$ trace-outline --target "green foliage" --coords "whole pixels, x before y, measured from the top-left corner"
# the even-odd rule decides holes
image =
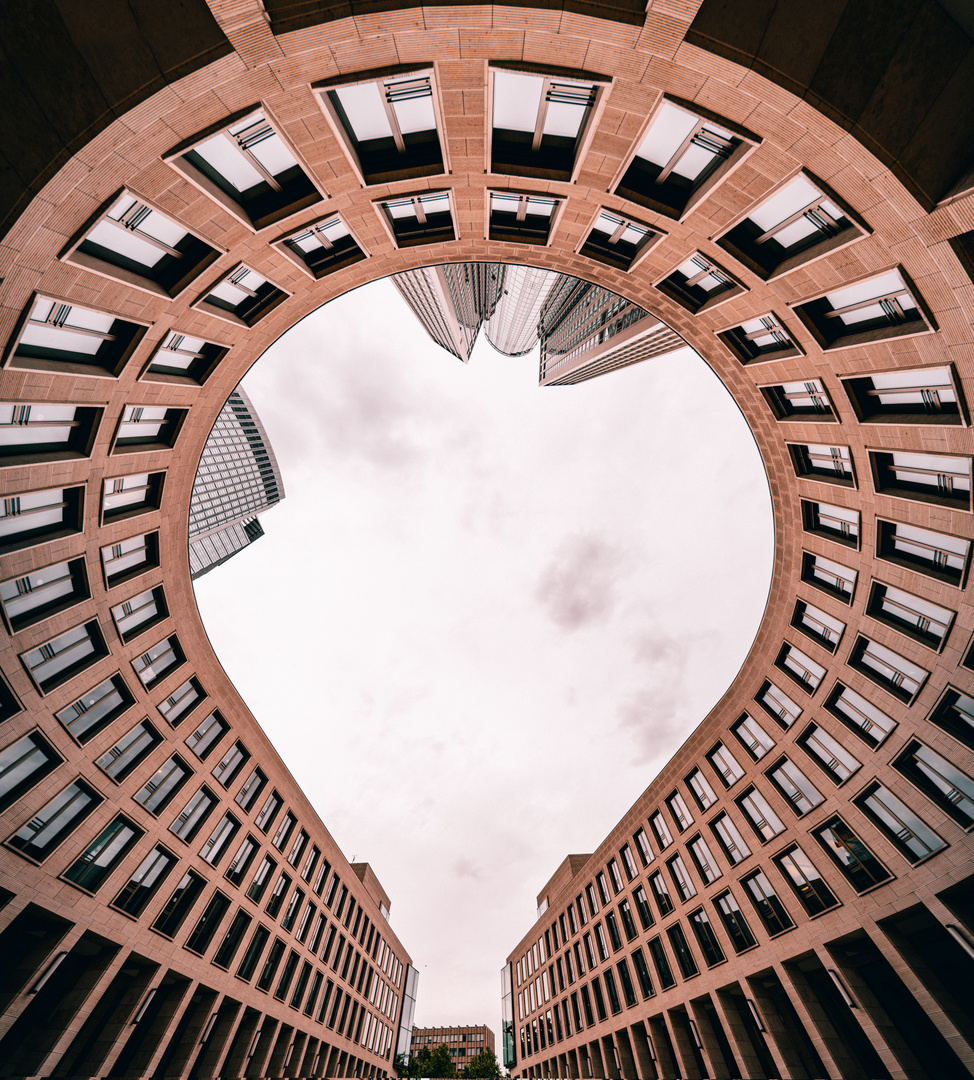
[[[456,1078],[456,1071],[447,1044],[442,1043],[433,1050],[429,1059],[428,1070],[422,1076],[433,1078]]]
[[[469,1062],[460,1075],[471,1080],[482,1078],[486,1080],[501,1080],[503,1075],[493,1050],[485,1048]]]

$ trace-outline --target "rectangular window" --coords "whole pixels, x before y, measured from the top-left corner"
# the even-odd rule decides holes
[[[918,815],[883,785],[874,782],[859,796],[854,800],[855,804],[873,821],[901,853],[912,863],[916,863],[943,849],[947,845]]]
[[[160,509],[165,472],[135,474],[127,476],[106,479],[103,484],[102,519],[104,523],[114,522]]]
[[[581,254],[602,263],[627,272],[631,271],[661,238],[663,234],[639,222],[624,217],[613,211],[602,209],[579,250]]]
[[[687,941],[681,925],[677,923],[666,931],[673,952],[677,959],[678,965],[684,978],[690,978],[700,973],[697,964]]]
[[[280,850],[283,850],[296,824],[297,820],[294,814],[289,811],[285,815],[272,840],[273,845]],[[336,912],[336,917],[340,917],[341,912],[340,907]]]
[[[725,961],[725,956],[713,927],[705,911],[701,908],[688,916],[689,922],[706,963],[709,968]]]
[[[236,887],[241,886],[260,848],[259,840],[249,834],[238,847],[225,873],[225,877],[230,884]]]
[[[765,926],[769,934],[773,936],[793,927],[794,924],[774,890],[765,874],[760,870],[743,879],[742,883],[755,909]]]
[[[681,900],[685,901],[697,894],[681,855],[677,855],[667,861],[667,865]]]
[[[649,885],[661,917],[664,917],[674,910],[674,905],[669,893],[666,883],[659,870],[649,876]]]
[[[720,847],[724,852],[731,864],[735,865],[750,855],[751,851],[733,820],[726,813],[721,813],[712,821],[711,826]]]
[[[756,945],[756,940],[732,893],[726,892],[714,898],[714,905],[736,952],[740,953]]]
[[[905,523],[879,520],[877,524],[876,556],[880,559],[895,564],[958,587],[964,587],[970,562],[971,544],[968,540],[936,532]]]
[[[672,843],[672,836],[664,819],[659,811],[655,811],[649,818],[650,823],[655,835],[661,851]]]
[[[621,892],[624,886],[621,874],[617,860],[613,858],[608,861],[608,868],[613,887],[614,894],[617,895]]]
[[[145,688],[150,689],[156,685],[173,670],[185,662],[185,657],[174,635],[158,643],[132,661],[133,668]]]
[[[812,724],[802,733],[796,741],[808,754],[813,761],[822,768],[834,783],[841,784],[861,767],[861,763],[828,732],[817,724]]]
[[[664,98],[654,113],[615,191],[619,195],[671,218],[680,219],[712,190],[750,151],[756,143],[717,117],[675,99]]]
[[[693,823],[693,818],[682,796],[677,792],[675,792],[665,800],[667,804],[680,832],[686,831]]]
[[[705,811],[717,802],[717,798],[709,782],[699,769],[695,769],[684,779],[695,801],[701,811]]]
[[[732,730],[754,761],[762,759],[775,746],[775,742],[756,721],[747,714],[743,714],[741,718],[732,726]]]
[[[846,604],[850,604],[855,591],[858,572],[822,556],[804,552],[802,560],[802,580],[840,600]]]
[[[156,846],[139,865],[129,880],[112,902],[112,906],[134,918],[138,918],[166,879],[178,860],[164,848]]]
[[[303,890],[297,888],[289,900],[285,914],[281,921],[281,928],[286,931],[291,931],[295,925],[305,897]]]
[[[490,201],[489,226],[488,239],[519,243],[545,246],[549,242],[556,211],[562,201],[546,196],[504,191],[491,191],[489,195]]]
[[[123,816],[119,816],[102,831],[87,849],[63,874],[65,879],[90,892],[95,892],[104,882],[131,849],[145,833]]]
[[[316,95],[359,179],[365,185],[382,184],[440,174],[447,172],[438,121],[438,99],[433,70],[414,69],[385,77],[345,83],[335,86],[315,86]]]
[[[352,235],[341,217],[336,214],[306,226],[274,243],[274,247],[281,251],[299,266],[303,271],[316,280],[363,260],[368,256]]]
[[[911,703],[927,679],[929,672],[884,646],[860,636],[854,646],[848,662],[850,666],[861,672],[878,685],[904,703]]]
[[[607,881],[604,873],[600,872],[596,875],[596,882],[603,905],[610,903],[610,895],[608,889]],[[599,909],[598,905],[595,901],[594,894],[590,894],[589,902],[590,912],[594,916]],[[587,892],[593,888],[591,884],[586,887]]]
[[[237,977],[247,981],[252,978],[264,949],[270,936],[270,931],[259,925],[254,932],[243,959],[237,972]]]
[[[220,252],[139,198],[124,190],[60,256],[69,263],[169,299],[174,298],[219,257]]]
[[[275,860],[265,855],[261,862],[247,891],[247,897],[259,904],[277,864]]]
[[[89,458],[103,409],[45,403],[23,404],[0,404],[0,465],[19,465]]]
[[[656,288],[693,314],[699,314],[744,292],[744,286],[725,270],[703,254],[698,251],[682,263],[666,277],[656,283]]]
[[[628,899],[623,899],[618,906],[619,915],[622,922],[623,928],[627,941],[633,941],[637,935],[637,932],[633,918],[630,904]]]
[[[164,160],[185,178],[248,227],[258,231],[321,200],[322,196],[298,162],[296,155],[262,109],[239,116],[220,128],[196,137],[164,156]]]
[[[809,501],[802,499],[803,528],[806,532],[819,535],[858,550],[860,530],[860,515],[858,511],[826,503]]]
[[[168,618],[168,611],[162,587],[160,586],[136,595],[125,601],[112,607],[111,611],[120,639],[126,644],[144,632]]]
[[[491,89],[490,172],[549,180],[571,181],[580,161],[580,152],[587,133],[593,129],[592,119],[603,88],[599,83],[556,74],[542,75],[522,71],[490,69]]]
[[[847,446],[832,446],[824,444],[789,444],[789,450],[796,476],[807,479],[816,480],[848,487],[857,487],[850,450]]]
[[[291,878],[287,873],[282,872],[276,881],[265,909],[271,918],[276,918],[280,911],[291,884]]]
[[[242,910],[238,910],[216,952],[212,961],[216,966],[227,969],[232,962],[252,921],[252,916]]]
[[[779,652],[775,662],[776,666],[801,686],[806,693],[812,694],[820,684],[826,673],[825,668],[818,664],[791,644],[785,643]]]
[[[676,985],[665,950],[660,937],[655,937],[646,944],[654,964],[661,987],[664,990]]]
[[[632,954],[633,965],[638,977],[642,994],[644,998],[649,998],[655,995],[655,992],[650,974],[649,969],[641,949],[637,948]]]
[[[102,548],[101,553],[104,574],[107,587],[111,588],[137,577],[149,570],[159,566],[159,536],[158,531],[131,537],[118,543]]]
[[[82,307],[76,304],[36,295],[22,316],[17,330],[7,347],[4,364],[10,367],[69,374],[117,377],[146,333],[147,326],[117,318],[111,314]]]
[[[0,498],[0,554],[26,549],[42,543],[81,532],[84,503],[84,486],[28,492]]]
[[[755,699],[783,728],[787,729],[791,727],[801,714],[802,710],[792,699],[771,682],[765,681]]]
[[[188,410],[161,406],[141,406],[125,405],[112,446],[111,453],[139,453],[173,448]]]
[[[193,304],[196,309],[221,318],[232,323],[250,328],[286,300],[289,294],[246,265],[240,264],[222,277],[219,282]]]
[[[801,848],[796,845],[775,857],[774,862],[806,911],[812,917],[838,905],[838,901],[812,862]]]
[[[708,885],[722,876],[722,871],[704,839],[699,836],[689,843],[688,847],[693,860],[703,881]]]
[[[206,696],[198,680],[192,677],[175,689],[170,695],[157,705],[158,710],[172,727],[176,726],[186,718]]]
[[[818,829],[815,836],[846,878],[859,893],[876,885],[891,879],[892,875],[842,820],[838,818],[834,818]]]
[[[125,779],[139,763],[145,760],[152,751],[162,741],[162,737],[148,721],[144,720],[121,737],[110,750],[106,750],[96,762],[100,769],[117,782]]]
[[[386,200],[378,204],[397,247],[401,248],[455,240],[456,236],[449,191],[428,192]]]
[[[102,801],[102,797],[82,781],[78,780],[67,786],[36,812],[7,842],[15,850],[39,862],[43,861],[67,835],[74,831]]]
[[[223,817],[215,827],[199,852],[201,858],[211,865],[216,866],[234,838],[240,827],[239,821],[230,813],[225,813]]]
[[[764,280],[772,279],[812,260],[832,252],[865,235],[866,231],[825,187],[821,182],[803,171],[780,185],[751,210],[745,218],[718,239],[717,243]]]
[[[175,836],[188,843],[195,837],[214,808],[217,801],[215,796],[204,785],[192,797],[181,812],[170,826],[170,831]]]
[[[829,652],[834,654],[847,625],[819,608],[799,599],[796,604],[792,620],[792,625]]]
[[[193,774],[191,770],[176,754],[165,762],[142,788],[132,797],[150,813],[157,814],[165,809]]]
[[[929,717],[929,721],[945,731],[970,749],[974,749],[974,698],[952,688],[948,687],[937,706]]]
[[[197,901],[205,885],[205,880],[191,869],[184,874],[166,905],[153,924],[153,929],[170,938],[174,937]]]
[[[645,930],[652,926],[655,921],[650,908],[644,887],[640,884],[632,895],[635,902],[640,919],[641,927]]]
[[[873,582],[865,612],[878,621],[886,624],[906,635],[937,651],[942,648],[955,618],[955,612],[946,609],[905,591],[879,582]]]
[[[62,759],[38,732],[34,732],[19,739],[0,752],[0,812],[10,806],[62,763]]]
[[[799,816],[803,815],[823,801],[823,796],[799,768],[786,758],[782,758],[767,774],[772,783],[776,786]]]
[[[218,345],[200,338],[169,330],[152,356],[141,378],[153,382],[188,383],[203,385],[229,351],[228,347]]]
[[[201,760],[205,760],[223,737],[229,730],[229,725],[219,712],[215,711],[201,723],[185,741],[186,746]]]
[[[765,842],[773,838],[784,831],[785,826],[781,821],[762,794],[752,787],[743,795],[738,798],[736,802],[759,838]]]
[[[951,763],[917,740],[912,740],[894,761],[894,766],[911,781],[946,814],[964,828],[974,825],[974,780]]]
[[[217,892],[210,900],[193,930],[188,937],[184,947],[189,950],[200,955],[205,953],[230,906],[230,900],[221,893]]]
[[[909,423],[932,425],[966,425],[966,411],[957,378],[951,366],[911,369],[846,378],[843,383],[860,423],[898,424]]]
[[[627,880],[632,882],[638,875],[638,870],[629,844],[627,842],[620,850],[620,855],[622,859]],[[620,881],[619,887],[621,891],[622,886]]]
[[[774,313],[769,313],[718,333],[718,337],[744,365],[799,356],[803,353],[781,320]]]
[[[730,788],[744,775],[744,770],[723,743],[718,743],[707,755],[708,760],[714,768],[725,787]]]
[[[260,768],[255,768],[242,787],[235,798],[235,802],[246,812],[251,810],[267,782],[267,777]]]
[[[134,703],[134,698],[119,674],[105,680],[72,704],[59,711],[56,716],[73,738],[83,745],[108,726]]]
[[[230,786],[250,758],[250,752],[238,740],[224,754],[212,771],[213,778],[225,788]]]
[[[36,648],[21,654],[21,660],[41,693],[45,695],[110,654],[97,620],[92,620],[72,628]]]
[[[837,418],[828,395],[821,380],[808,378],[802,381],[760,387],[761,392],[777,421],[793,421],[805,423],[835,422]]]
[[[903,452],[870,452],[869,454],[875,490],[879,493],[901,498],[924,502],[964,511],[971,510],[971,458],[950,456],[941,454],[923,454]]]
[[[895,722],[885,713],[854,691],[837,682],[825,702],[826,709],[872,747],[878,746],[896,726]]]

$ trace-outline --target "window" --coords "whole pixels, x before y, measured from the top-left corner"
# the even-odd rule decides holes
[[[841,819],[834,818],[816,830],[816,837],[843,874],[858,893],[891,879],[891,875],[873,854]]]
[[[259,840],[249,834],[241,843],[237,849],[225,873],[225,877],[234,887],[239,887],[243,882],[251,865],[259,850],[260,846]]]
[[[37,544],[81,532],[84,500],[84,486],[28,492],[0,498],[0,554],[29,548]]]
[[[163,764],[152,777],[133,797],[139,803],[150,813],[157,814],[167,806],[192,775],[192,770],[175,754]]]
[[[800,770],[788,758],[783,758],[769,771],[768,776],[800,817],[823,801],[823,796]]]
[[[491,191],[490,195],[489,238],[495,240],[546,246],[551,236],[555,212],[562,200],[545,196],[504,191]]]
[[[193,306],[199,310],[218,317],[235,324],[252,327],[287,299],[289,294],[273,284],[264,277],[242,263],[224,275],[218,283],[196,301]]]
[[[191,678],[179,686],[157,706],[158,710],[172,727],[177,726],[194,710],[199,703],[205,699],[206,695],[197,679]]]
[[[843,348],[898,336],[932,331],[936,328],[923,314],[903,272],[895,269],[882,274],[833,291],[815,299],[796,304],[793,309],[822,348]]]
[[[969,511],[971,507],[971,459],[941,455],[896,452],[888,453],[869,451],[870,460],[875,489],[878,493]]]
[[[386,200],[379,204],[395,243],[399,248],[456,240],[449,191],[437,192],[428,192]]]
[[[718,239],[717,243],[765,281],[788,272],[809,261],[831,252],[865,235],[865,231],[824,187],[820,182],[802,171],[779,186],[740,222]]]
[[[632,882],[638,875],[638,870],[628,842],[620,850],[620,855],[622,858],[627,880]],[[622,887],[620,881],[620,889]]]
[[[823,557],[805,552],[802,563],[802,579],[816,588],[837,598],[846,604],[850,604],[856,587],[857,572]],[[792,623],[828,649],[830,643],[837,646],[846,625],[830,617],[822,619],[817,614],[808,619],[804,617],[807,610],[821,613],[821,609],[813,608],[805,601],[801,613],[797,609]]]
[[[226,752],[212,771],[213,777],[224,787],[228,787],[233,781],[250,758],[250,754],[241,742],[235,742]]]
[[[128,191],[123,191],[60,256],[69,263],[155,294],[172,299],[218,258],[221,253]]]
[[[650,889],[653,894],[655,902],[662,918],[674,910],[673,902],[670,896],[665,882],[660,871],[657,871],[650,875],[649,881]]]
[[[252,921],[252,916],[242,910],[238,910],[213,958],[213,963],[217,966],[225,969],[229,967]]]
[[[288,863],[293,866],[297,866],[300,860],[301,855],[309,840],[309,835],[305,830],[301,830],[294,842],[287,858]]]
[[[103,486],[102,519],[105,524],[157,510],[160,506],[165,474],[160,472],[105,479]]]
[[[687,830],[693,823],[693,818],[682,796],[677,792],[675,792],[665,800],[681,833]]]
[[[322,197],[264,110],[245,113],[218,130],[204,133],[165,156],[164,160],[192,183],[248,227],[256,231],[319,201]]]
[[[118,377],[147,330],[146,326],[117,318],[112,314],[41,296],[35,296],[29,308],[24,312],[18,329],[7,348],[5,366],[69,374]]]
[[[603,961],[607,959],[609,954],[607,943],[606,944],[605,932],[601,922],[594,926],[595,938],[599,961]],[[612,912],[608,912],[607,918],[612,915],[612,920],[615,931],[615,937],[619,937],[617,927],[614,927],[614,916]]]
[[[826,709],[840,720],[871,747],[878,746],[896,726],[895,722],[885,713],[854,691],[837,682],[825,703]]]
[[[190,869],[184,874],[166,905],[153,924],[153,929],[166,936],[172,938],[176,934],[195,904],[203,890],[205,883],[202,877]]]
[[[866,610],[873,618],[938,651],[943,647],[955,617],[955,613],[905,591],[877,582],[873,582]]]
[[[732,787],[745,773],[740,765],[723,743],[718,743],[707,755],[708,759],[726,788]]]
[[[784,831],[785,826],[762,794],[752,787],[743,795],[738,798],[736,802],[756,834],[761,840],[766,842]]]
[[[649,970],[641,949],[637,948],[632,955],[633,964],[640,982],[640,988],[644,998],[648,998],[654,996],[655,992]]]
[[[726,345],[742,364],[764,362],[799,356],[803,353],[780,319],[772,313],[764,315],[718,333],[719,339]]]
[[[258,867],[247,891],[247,897],[259,904],[277,864],[275,860],[265,855]]]
[[[218,743],[229,730],[229,725],[218,711],[207,717],[185,741],[186,745],[201,761],[206,759]]]
[[[107,751],[97,759],[97,766],[118,783],[131,773],[161,740],[161,736],[148,721],[143,721],[131,729],[123,736]]]
[[[743,286],[726,271],[701,253],[697,252],[681,264],[666,277],[656,283],[656,288],[693,314],[698,314],[745,291]]]
[[[675,982],[666,953],[660,938],[656,937],[647,943],[648,950],[653,960],[662,990],[674,986]]]
[[[759,388],[777,421],[818,422],[835,422],[837,418],[829,397],[821,380],[809,378],[798,382],[790,382]]]
[[[111,611],[119,636],[123,643],[127,643],[168,617],[168,612],[162,587],[160,586],[154,589],[148,590],[112,607]]]
[[[783,728],[788,729],[798,718],[803,710],[773,683],[766,680],[755,699]]]
[[[21,659],[41,693],[45,694],[68,681],[76,675],[110,654],[96,619],[72,628],[36,648],[21,654]]]
[[[860,530],[860,511],[824,503],[802,500],[803,530],[809,533],[816,534],[858,550]]]
[[[667,865],[679,896],[683,902],[697,894],[681,855],[677,855],[667,861]]]
[[[716,117],[665,97],[653,114],[634,154],[615,190],[618,195],[672,218],[681,218],[713,189],[751,150],[755,143]]]
[[[147,381],[182,383],[188,382],[198,385],[203,385],[229,351],[228,347],[221,346],[197,337],[170,330],[152,356],[142,376]]]
[[[838,901],[804,851],[796,845],[775,857],[774,862],[808,914],[813,917],[829,909],[838,905]]]
[[[0,602],[7,625],[12,633],[16,633],[80,602],[90,596],[85,566],[83,558],[51,565],[6,582],[0,585]]]
[[[5,810],[61,764],[62,759],[38,732],[34,732],[19,739],[0,752],[0,811]]]
[[[900,655],[885,647],[860,636],[857,640],[848,661],[849,665],[858,670],[891,694],[906,703],[910,703],[923,685],[929,673]]]
[[[143,452],[173,448],[187,410],[162,407],[128,405],[124,408],[112,448],[112,454]]]
[[[594,126],[592,119],[602,88],[596,83],[556,74],[542,75],[519,71],[492,69],[490,164],[490,172],[543,179],[571,181],[580,161],[580,151],[586,135]]]
[[[826,673],[824,668],[794,646],[786,643],[779,652],[775,662],[777,666],[799,684],[804,691],[810,694],[814,693]]]
[[[210,900],[196,925],[185,943],[185,948],[200,955],[205,953],[230,906],[230,900],[221,893],[217,892]]]
[[[732,730],[752,758],[756,761],[764,757],[774,746],[775,742],[754,719],[745,714],[732,726]]]
[[[600,872],[596,875],[596,881],[601,899],[603,904],[609,904],[610,898],[607,882],[604,873]],[[599,909],[598,905],[596,901],[592,885],[591,884],[585,887],[589,898],[589,907],[593,917]]]
[[[756,911],[769,933],[773,936],[793,927],[793,922],[777,896],[765,874],[760,870],[743,879],[742,883]]]
[[[294,814],[289,811],[282,820],[280,825],[272,840],[273,845],[281,851],[287,842],[296,824],[296,818]],[[340,915],[340,911],[336,911],[336,917]]]
[[[5,679],[0,676],[0,724],[14,716],[22,710],[22,706],[16,696],[10,689]]]
[[[232,814],[226,813],[213,830],[201,849],[199,854],[204,861],[215,866],[239,830],[240,824]]]
[[[191,842],[213,810],[217,801],[215,796],[204,786],[197,791],[171,825],[169,830],[175,836],[187,843]]]
[[[721,813],[711,822],[711,827],[720,847],[732,865],[736,865],[752,853],[733,820],[726,813]]]
[[[936,725],[969,748],[974,750],[974,698],[952,688],[948,687],[937,706],[928,718],[930,722]]]
[[[724,954],[712,925],[705,911],[701,908],[687,916],[689,922],[708,968],[724,962],[725,958]]]
[[[247,780],[242,786],[235,799],[244,811],[251,810],[267,782],[267,777],[260,768],[255,768]]]
[[[284,899],[289,890],[291,882],[291,877],[283,871],[279,876],[272,891],[265,909],[268,915],[272,918],[276,918],[283,904]]]
[[[856,486],[854,470],[849,448],[845,446],[831,446],[823,444],[789,444],[789,450],[796,475],[803,478],[852,487]]]
[[[881,784],[873,783],[854,800],[855,804],[873,821],[901,853],[913,864],[944,848],[946,844],[937,834],[933,832],[919,816],[888,789]]]
[[[661,851],[672,843],[672,837],[664,819],[659,811],[655,811],[649,818],[650,823],[655,835]]]
[[[815,763],[820,766],[835,783],[841,784],[861,767],[861,763],[832,736],[817,724],[812,724],[802,734],[797,741],[806,751]]]
[[[913,739],[894,761],[895,767],[909,779],[951,818],[966,829],[974,823],[974,781],[962,771],[926,746]]]
[[[102,682],[72,704],[59,711],[55,716],[77,742],[83,745],[114,721],[134,703],[134,699],[120,675],[116,675]]]
[[[363,260],[368,256],[352,235],[340,216],[333,215],[302,228],[273,244],[299,266],[303,271],[316,280]]]
[[[904,523],[880,520],[877,524],[876,554],[880,559],[912,570],[958,587],[963,587],[969,566],[971,543],[967,540],[928,530]]]
[[[698,974],[699,970],[683,931],[682,926],[678,923],[668,929],[667,933],[672,951],[676,957],[678,965],[684,978],[690,978]]]
[[[66,787],[43,806],[6,842],[20,853],[39,862],[43,861],[65,837],[80,825],[84,820],[102,801],[102,797],[80,779]]]
[[[614,211],[602,209],[579,250],[580,254],[623,271],[631,271],[661,238],[662,234],[643,224],[622,216]]]
[[[146,689],[150,689],[159,683],[169,672],[182,664],[185,659],[175,635],[161,641],[133,660],[132,665],[141,682]]]
[[[729,891],[714,898],[714,905],[736,952],[740,953],[756,945],[756,941],[750,928],[734,897]]]
[[[0,465],[18,465],[85,458],[90,456],[96,432],[103,413],[103,409],[44,403],[34,404],[0,404]]]
[[[177,862],[176,858],[164,848],[156,847],[141,862],[129,880],[112,902],[112,906],[134,918],[138,918],[166,879]]]
[[[644,887],[640,885],[633,894],[643,931],[647,929],[654,924],[655,920],[650,909],[648,901]]]
[[[844,386],[858,418],[862,423],[960,425],[966,424],[966,412],[956,376],[951,366],[946,367],[910,369],[845,379]]]
[[[63,874],[65,879],[90,892],[96,891],[144,833],[124,817],[120,816],[101,832],[88,848]]]
[[[698,836],[688,844],[688,849],[702,879],[706,884],[710,884],[722,876],[722,871],[704,839]]]
[[[631,906],[628,899],[623,899],[620,903],[618,909],[627,941],[631,941],[636,938],[637,932],[632,914]],[[643,892],[644,903],[645,901],[645,893]]]
[[[717,798],[709,782],[699,769],[694,769],[686,778],[686,782],[696,803],[701,811],[705,811],[716,802]]]
[[[101,549],[102,563],[107,587],[112,588],[134,578],[159,565],[159,536],[158,531],[131,537],[125,540]]]
[[[266,959],[255,987],[264,992],[268,991],[273,982],[274,977],[286,950],[286,944],[280,939],[275,939]],[[334,1012],[331,1019],[333,1024],[334,1018]]]

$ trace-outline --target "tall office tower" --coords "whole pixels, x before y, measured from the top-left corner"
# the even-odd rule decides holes
[[[255,515],[284,499],[284,488],[278,464],[265,429],[247,394],[238,386],[232,393],[217,419],[204,447],[193,488],[190,505],[189,552],[192,578],[197,579],[265,534]]]
[[[488,321],[485,333],[490,344],[498,351],[509,356],[519,356],[531,351],[538,341],[538,322],[543,305],[551,292],[561,280],[561,275],[547,270],[517,265],[506,265],[500,298],[495,311]]]
[[[499,301],[505,268],[498,264],[470,262],[426,267],[393,275],[391,280],[433,340],[464,363],[468,362],[481,327],[493,315]]]
[[[541,386],[577,383],[683,347],[685,343],[677,334],[643,309],[608,290],[578,279],[561,276],[543,306],[539,321],[540,356],[539,381]]]

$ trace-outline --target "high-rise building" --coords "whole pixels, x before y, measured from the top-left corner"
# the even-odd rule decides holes
[[[495,312],[488,321],[485,332],[488,340],[497,351],[512,357],[526,354],[534,348],[538,340],[538,324],[542,308],[547,298],[560,280],[560,275],[547,270],[527,266],[506,265],[502,293]]]
[[[265,534],[256,514],[282,501],[284,486],[277,460],[263,424],[242,387],[238,386],[231,394],[216,421],[204,447],[192,492],[189,517],[189,554],[192,578],[200,577]]]
[[[707,360],[739,405],[766,468],[775,521],[775,565],[762,624],[734,683],[596,850],[557,867],[506,963],[505,1058],[518,1076],[969,1078],[974,1070],[970,993],[974,964],[974,626],[971,590],[974,357],[974,17],[954,0],[875,5],[564,0],[551,6],[395,6],[365,15],[311,0],[187,0],[153,20],[120,0],[102,0],[82,22],[70,5],[12,4],[4,9],[4,181],[0,188],[0,615],[0,1074],[121,1077],[389,1075],[395,1051],[409,1046],[410,957],[383,912],[383,894],[353,869],[222,670],[197,615],[185,549],[194,476],[209,432],[229,394],[274,339],[329,299],[387,275],[450,262],[518,263],[597,282],[661,319]],[[644,237],[639,251],[621,250],[598,224],[607,208]],[[165,343],[187,335],[200,341],[187,357]],[[350,93],[373,109],[338,109]],[[585,795],[582,764],[569,781]]]
[[[458,1071],[466,1066],[474,1058],[486,1049],[495,1052],[495,1036],[491,1028],[485,1025],[454,1025],[450,1026],[413,1027],[410,1052],[413,1057],[422,1049],[433,1050],[441,1044],[447,1044],[454,1065]]]

